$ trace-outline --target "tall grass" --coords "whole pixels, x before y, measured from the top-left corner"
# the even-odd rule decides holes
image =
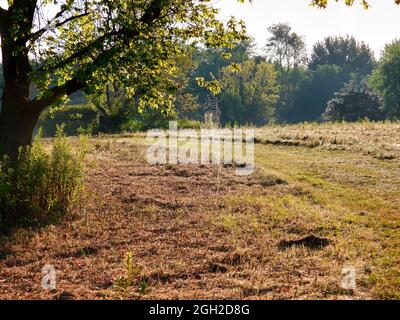
[[[5,158],[0,161],[0,229],[12,226],[27,225],[39,225],[43,223],[53,223],[57,222],[69,213],[72,213],[78,204],[83,185],[84,160],[86,152],[84,146],[74,149],[59,129],[51,150],[47,150],[42,142],[36,141],[31,147],[21,148],[17,162],[12,164]]]

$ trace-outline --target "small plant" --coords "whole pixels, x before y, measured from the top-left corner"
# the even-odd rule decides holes
[[[148,287],[148,283],[144,280],[140,278],[140,275],[142,270],[134,261],[134,253],[129,251],[124,259],[125,272],[125,276],[118,278],[114,286],[117,289],[122,290],[126,290],[132,288],[136,288],[137,292],[141,295],[145,294]]]
[[[58,129],[52,150],[48,151],[40,141],[36,141],[32,146],[20,149],[18,160],[12,164],[4,157],[0,162],[0,228],[24,225],[36,225],[44,223],[55,223],[67,214],[72,212],[79,202],[79,197],[83,187],[83,162],[88,148],[80,148],[75,152],[64,136],[62,125]]]
[[[128,252],[126,258],[125,262],[126,274],[125,278],[127,287],[128,286],[132,286],[136,283],[136,279],[137,277],[140,273],[141,269],[135,265],[134,260],[134,255],[132,252]]]
[[[148,285],[146,281],[144,280],[143,279],[140,283],[140,287],[139,291],[141,295],[144,295],[148,287]]]

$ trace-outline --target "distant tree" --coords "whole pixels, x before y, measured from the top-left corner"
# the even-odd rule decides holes
[[[391,118],[400,119],[400,40],[397,40],[386,46],[383,52],[381,60],[377,68],[370,77],[369,83],[371,87],[379,92],[383,98],[384,102],[384,109],[390,119]]]
[[[251,58],[254,52],[255,43],[253,39],[250,38],[243,41],[241,41],[233,48],[205,48],[197,47],[192,53],[193,69],[187,75],[189,79],[187,87],[179,91],[177,100],[175,105],[179,114],[183,115],[181,111],[184,106],[189,107],[189,100],[196,96],[196,104],[189,113],[191,119],[202,120],[204,119],[203,111],[200,107],[207,101],[210,91],[206,88],[199,85],[198,79],[204,79],[204,81],[216,81],[220,82],[222,75],[222,70],[226,67],[232,64],[234,65],[243,63]],[[179,97],[180,94],[184,94],[186,97]],[[188,115],[187,112],[184,117]]]
[[[274,120],[275,110],[275,105],[278,98],[279,88],[276,76],[276,72],[273,65],[265,62],[256,63],[253,59],[244,62],[238,66],[239,71],[231,67],[224,68],[222,72],[222,89],[220,106],[222,110],[222,122],[229,123],[263,125]]]
[[[373,121],[379,121],[384,119],[384,115],[381,109],[382,107],[382,101],[379,95],[367,89],[366,86],[352,83],[348,84],[337,93],[335,95],[333,99],[328,102],[326,110],[322,117],[323,120],[328,121],[342,121],[355,122],[367,118]]]
[[[207,48],[203,49],[199,48],[193,52],[193,61],[197,66],[192,74],[192,80],[199,78],[203,78],[207,81],[211,81],[220,78],[221,72],[222,69],[232,64],[239,64],[250,59],[254,52],[255,44],[253,39],[247,39],[239,43],[233,48]],[[192,86],[194,90],[201,91],[205,94],[209,94],[203,90],[199,90],[197,83],[193,80]]]
[[[321,65],[338,65],[342,70],[344,79],[348,81],[352,79],[357,80],[362,80],[363,78],[371,73],[375,65],[375,61],[374,54],[370,47],[363,42],[359,42],[353,37],[348,36],[344,37],[338,36],[340,37],[327,37],[322,41],[315,44],[312,51],[309,63],[309,69],[314,70]]]
[[[320,65],[314,70],[309,70],[303,73],[299,81],[298,87],[294,93],[293,102],[288,111],[287,117],[287,121],[294,123],[308,121],[315,121],[319,120],[321,115],[324,111],[328,102],[338,90],[343,87],[344,82],[341,76],[341,68],[335,65]]]
[[[295,68],[300,66],[306,62],[307,58],[306,47],[304,39],[299,35],[293,31],[290,25],[286,23],[278,23],[280,24],[275,24],[268,28],[268,32],[272,35],[267,39],[266,49],[267,57],[278,64],[282,72],[286,69],[287,72],[291,68]]]
[[[303,67],[306,65],[307,59],[306,45],[303,37],[292,31],[292,27],[286,23],[278,23],[280,24],[275,24],[268,28],[270,35],[265,46],[267,59],[272,62],[277,66],[278,74],[278,78],[280,86],[280,96],[277,105],[277,112],[276,116],[279,121],[285,121],[290,108],[294,104],[293,95],[296,89],[301,75],[303,71]]]
[[[196,118],[200,120],[198,116],[198,112],[201,112],[201,107],[200,105],[198,96],[196,96],[188,92],[185,92],[178,94],[174,102],[175,110],[180,119],[191,119]]]

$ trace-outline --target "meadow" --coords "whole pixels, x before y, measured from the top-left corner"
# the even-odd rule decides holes
[[[79,210],[58,224],[35,228],[20,228],[0,239],[0,299],[287,299],[400,299],[400,166],[400,122],[375,123],[362,122],[353,124],[305,124],[290,126],[272,126],[256,129],[255,170],[253,176],[236,177],[234,168],[227,166],[199,165],[149,165],[146,161],[147,142],[143,135],[105,135],[90,138],[86,167],[85,189]],[[42,266],[54,265],[57,271],[57,289],[53,291],[42,290]],[[345,267],[356,268],[356,289],[345,289],[341,286],[342,272]],[[77,144],[79,139],[69,138],[71,144]],[[50,148],[53,140],[42,140]]]

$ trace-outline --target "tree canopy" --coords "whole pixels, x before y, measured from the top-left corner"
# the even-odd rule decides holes
[[[124,81],[132,95],[140,83],[143,101],[150,104],[162,101],[169,101],[168,94],[173,88],[173,84],[168,82],[159,83],[160,75],[173,75],[175,68],[172,57],[181,49],[180,43],[188,41],[200,41],[209,46],[231,46],[233,38],[239,38],[243,35],[244,25],[232,19],[224,26],[216,17],[217,11],[209,5],[209,1],[195,1],[145,0],[125,1],[121,0],[107,1],[88,0],[88,1],[75,0],[57,1],[15,0],[10,2],[8,11],[2,9],[0,19],[3,29],[3,51],[7,51],[7,44],[15,44],[15,50],[22,52],[29,52],[30,58],[35,60],[35,65],[31,70],[35,83],[39,90],[39,95],[36,100],[44,107],[53,102],[63,94],[69,94],[79,89],[94,91],[99,89],[106,81]],[[45,14],[56,9],[58,12],[48,19],[40,18]]]
[[[321,65],[334,65],[339,66],[342,70],[343,76],[348,82],[351,78],[360,79],[371,73],[375,65],[375,61],[374,54],[371,48],[363,42],[357,41],[354,37],[350,36],[345,37],[338,36],[334,37],[328,37],[314,45],[309,62],[309,69],[314,70]]]
[[[400,44],[400,40],[397,40],[387,45],[384,50],[382,56],[380,63],[369,79],[370,86],[382,95],[384,101],[384,109],[390,118],[400,119]]]
[[[222,121],[225,123],[238,124],[242,125],[244,124],[263,125],[274,120],[275,110],[275,105],[278,98],[279,88],[276,78],[276,73],[273,65],[267,63],[262,61],[258,63],[254,60],[247,60],[239,65],[239,72],[230,66],[223,69],[222,86],[221,104],[220,105],[222,113]]]
[[[176,87],[174,81],[177,69],[175,57],[181,53],[185,45],[199,43],[207,47],[234,47],[237,41],[246,39],[244,23],[233,18],[225,23],[218,20],[218,10],[213,7],[211,0],[112,0],[9,0],[7,9],[0,7],[0,26],[1,46],[4,76],[4,90],[2,98],[0,118],[0,149],[16,153],[17,146],[30,144],[33,128],[40,114],[44,109],[79,90],[95,93],[109,82],[117,83],[126,90],[128,97],[133,97],[140,89],[139,108],[147,106],[171,108]],[[36,87],[32,95],[32,82]]]

